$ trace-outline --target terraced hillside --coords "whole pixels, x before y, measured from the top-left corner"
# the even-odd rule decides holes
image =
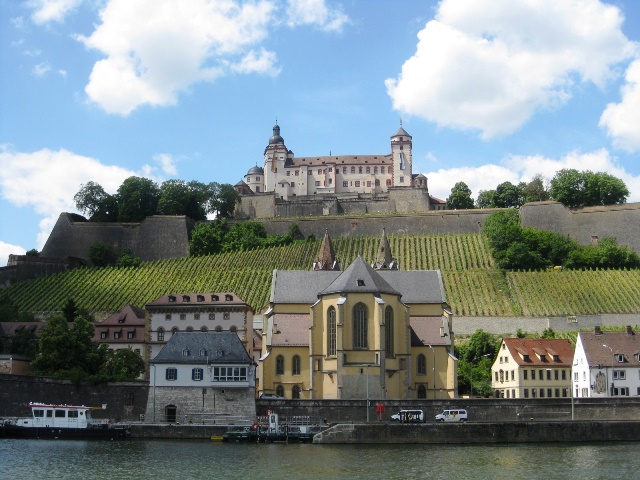
[[[504,274],[495,268],[485,237],[478,234],[459,235],[429,235],[389,237],[390,246],[402,269],[441,269],[448,300],[457,316],[557,316],[602,313],[640,313],[640,271],[548,272],[516,272]],[[112,312],[129,303],[140,307],[166,293],[234,291],[258,312],[267,303],[273,269],[309,269],[319,249],[320,240],[313,242],[302,242],[290,246],[204,257],[177,259],[143,263],[139,268],[92,268],[78,269],[10,286],[4,291],[21,309],[38,312],[60,311],[68,298],[73,298],[79,306],[95,312]],[[337,238],[333,240],[335,250],[343,266],[347,266],[360,252],[366,260],[374,260],[380,238],[362,238]]]

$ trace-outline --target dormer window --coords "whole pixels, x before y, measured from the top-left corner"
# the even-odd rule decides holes
[[[357,286],[362,287],[366,286],[365,285],[365,281],[362,279],[358,279],[357,282]]]
[[[125,317],[122,317],[118,319],[118,323],[124,323],[125,321]]]
[[[619,363],[623,363],[625,362],[625,358],[624,354],[615,354],[616,361]]]
[[[529,362],[530,360],[529,356],[530,355],[527,354],[523,355],[523,359],[525,362]]]
[[[184,356],[190,356],[190,352],[187,348],[183,349],[182,354]]]
[[[212,295],[211,298],[211,300],[215,302],[219,301],[219,299],[218,295]]]
[[[233,296],[231,295],[225,295],[225,301],[233,301]]]
[[[197,302],[204,302],[204,296],[202,295],[197,295]]]
[[[169,295],[168,300],[171,304],[172,303],[176,301],[176,297],[172,295]]]
[[[183,295],[182,300],[184,302],[190,302],[190,296],[186,295]]]
[[[553,355],[553,360],[554,362],[558,362],[560,361],[559,356],[560,355]]]
[[[205,349],[200,349],[200,356],[207,356],[207,350]]]
[[[540,355],[539,356],[539,357],[542,362],[546,362],[546,355],[542,354]]]

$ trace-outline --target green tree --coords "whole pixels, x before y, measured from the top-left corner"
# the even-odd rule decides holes
[[[225,239],[228,229],[226,219],[222,218],[207,222],[198,222],[193,228],[189,242],[190,256],[200,256],[216,254],[222,251]]]
[[[31,357],[35,357],[38,350],[38,340],[31,328],[18,328],[11,339],[11,353],[17,355],[23,355]]]
[[[488,237],[489,245],[493,252],[504,252],[511,243],[518,241],[522,238],[522,230],[520,218],[518,211],[514,209],[510,209],[496,212],[488,216],[485,221],[483,227],[483,233]]]
[[[85,184],[81,185],[81,187],[74,197],[76,208],[88,216],[90,221],[101,222],[112,222],[117,220],[118,214],[118,205],[116,197],[107,193],[102,186],[95,182],[90,181]]]
[[[185,182],[181,180],[166,180],[160,187],[160,194],[158,204],[158,213],[165,215],[185,215],[197,221],[201,221],[206,219],[208,204],[213,193],[210,185],[206,185],[195,181],[189,182]]]
[[[542,333],[541,338],[546,339],[553,339],[557,338],[554,330],[550,328],[546,328]]]
[[[141,261],[139,257],[135,257],[131,249],[126,248],[123,249],[116,262],[116,266],[120,268],[134,267],[138,267],[140,265]]]
[[[125,381],[137,379],[141,374],[145,372],[145,365],[144,361],[140,355],[129,348],[125,349],[109,350],[105,361],[102,366],[101,373],[110,380],[115,381]]]
[[[97,241],[90,246],[89,253],[89,258],[93,265],[97,267],[104,267],[114,265],[118,257],[112,245],[106,242]]]
[[[227,252],[249,250],[262,247],[267,236],[265,227],[262,223],[251,221],[247,221],[234,224],[225,237],[225,242],[223,246],[223,252]]]
[[[491,366],[495,357],[500,341],[497,337],[480,329],[472,335],[467,343],[456,347],[455,351],[458,358],[458,384],[460,393],[470,394],[472,389],[474,395],[486,396],[490,396],[492,392],[491,385]]]
[[[78,309],[76,304],[73,298],[68,298],[62,310],[62,314],[68,323],[72,323],[76,317],[78,313]]]
[[[41,254],[40,253],[37,249],[33,248],[35,249],[31,249],[27,251],[26,251],[25,255],[28,256],[32,256],[37,257]]]
[[[499,208],[505,208],[518,207],[522,205],[524,201],[524,198],[521,186],[511,184],[513,183],[507,181],[498,185],[493,196],[493,206]]]
[[[447,200],[447,208],[451,210],[460,209],[474,209],[474,202],[471,196],[471,191],[465,182],[457,182],[451,190],[451,194]]]
[[[640,268],[640,258],[637,253],[631,250],[626,246],[618,246],[616,239],[612,237],[605,237],[599,241],[596,245],[581,246],[572,251],[568,256],[564,266],[573,269],[579,269],[600,268],[609,269]]]
[[[549,200],[549,192],[545,187],[544,180],[541,174],[536,174],[532,181],[527,184],[523,189],[524,199],[525,203],[531,202],[544,201]]]
[[[476,206],[479,208],[494,208],[496,207],[495,203],[495,199],[496,191],[494,190],[480,190],[478,197],[476,201]]]
[[[606,173],[600,172],[594,173],[590,171],[580,171],[573,169],[564,169],[557,172],[551,182],[549,193],[552,199],[558,201],[571,208],[600,205],[608,205],[625,203],[629,192],[623,181]]]
[[[158,186],[151,180],[144,178],[132,176],[124,180],[117,192],[118,208],[118,221],[123,222],[139,222],[148,216],[154,215],[157,211],[158,202],[160,193]]]
[[[214,182],[214,183],[209,184],[211,195],[208,204],[208,213],[213,213],[216,218],[232,218],[237,204],[241,201],[240,196],[231,184],[219,184]]]

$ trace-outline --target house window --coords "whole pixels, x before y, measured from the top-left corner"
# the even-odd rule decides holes
[[[523,378],[524,380],[528,380],[528,372],[525,368],[523,371]]]
[[[200,381],[203,380],[203,369],[201,368],[193,368],[192,371],[192,380],[196,381]]]
[[[531,389],[531,396],[532,398],[536,398],[537,391],[534,387],[534,389]]]
[[[166,380],[173,381],[177,380],[177,369],[172,367],[170,367],[166,369]]]
[[[613,396],[629,396],[629,388],[627,387],[615,387],[617,388],[613,388]]]
[[[515,379],[515,371],[513,370],[511,370],[511,381],[514,381]]]
[[[348,187],[348,181],[343,181],[343,187]]]
[[[551,370],[547,370],[546,373],[546,378],[549,382],[551,379]]]
[[[218,325],[213,329],[217,332],[219,332],[223,331],[223,330],[222,326]]]
[[[193,327],[191,326],[187,326],[186,329],[187,332],[191,332],[193,331]]]
[[[301,365],[301,361],[300,356],[296,355],[293,357],[292,364],[292,374],[295,375],[300,375]]]
[[[371,187],[371,181],[367,181],[367,187]]]
[[[209,316],[209,320],[215,320],[215,313],[210,313]]]
[[[539,378],[541,381],[544,380],[543,370],[539,370]]]
[[[106,339],[108,334],[108,332],[101,332],[100,337],[102,339]]]
[[[299,172],[297,169],[295,172],[295,176],[299,176]]]
[[[291,187],[294,188],[295,188],[295,182],[291,182]]]
[[[532,380],[536,380],[536,371],[532,369],[531,372],[531,378]]]
[[[547,390],[547,397],[550,398],[552,397],[552,390],[553,389],[549,388]]]
[[[366,173],[369,174],[370,174],[370,168],[368,165],[366,168]]]
[[[625,380],[626,378],[626,371],[624,370],[614,370],[613,372],[613,376],[614,380]]]
[[[167,313],[166,315],[165,313],[165,320],[169,321],[170,319],[171,321],[171,314]]]
[[[417,391],[417,398],[420,399],[426,399],[426,387],[423,385],[419,385]]]
[[[213,382],[247,382],[247,367],[242,367],[234,366],[232,367],[213,367]]]
[[[424,354],[419,354],[417,357],[417,375],[426,375],[426,358]]]
[[[315,186],[320,186],[320,181],[315,181]]]
[[[195,313],[194,316],[194,320],[200,320],[200,315],[199,313]]]
[[[383,166],[381,166],[380,169],[381,174],[384,174],[385,172],[385,167]]]
[[[204,325],[199,329],[204,332],[208,331],[208,330],[207,326],[204,326]]]
[[[292,399],[300,399],[301,392],[301,388],[297,385],[294,385],[292,389]]]
[[[368,349],[368,344],[367,340],[368,334],[368,320],[367,307],[362,303],[357,303],[353,309],[353,349]]]
[[[529,389],[524,388],[526,389],[523,390],[524,398],[529,398]]]
[[[336,311],[333,306],[328,308],[327,315],[327,354],[330,356],[336,356],[337,345]]]
[[[181,313],[180,316],[180,320],[186,320],[186,315],[185,313]]]
[[[342,173],[345,174],[347,173],[347,167],[344,167],[343,165],[342,169]]]
[[[157,332],[157,340],[160,341],[164,341],[164,337],[165,333],[163,329],[161,327]]]
[[[290,176],[290,171],[287,170],[286,172],[286,176]]]
[[[276,375],[284,375],[284,371],[285,363],[284,358],[281,354],[276,357]]]
[[[559,372],[556,368],[556,370],[554,370],[554,380],[559,380]]]
[[[560,390],[561,389],[557,388],[555,390],[555,397],[558,398],[560,397]]]
[[[358,173],[361,174],[363,173],[363,167],[359,166],[361,167],[358,167]]]
[[[355,181],[355,187],[360,187],[360,181],[356,180],[358,181]]]
[[[394,357],[394,317],[393,310],[391,306],[387,306],[385,310],[385,348],[387,357]]]
[[[386,185],[389,186],[393,185],[392,184],[391,179],[387,179],[386,181]]]
[[[566,370],[562,370],[562,374],[561,376],[562,380],[566,380]]]
[[[317,171],[318,175],[321,175],[322,173],[322,169],[318,169]]]
[[[404,178],[402,175],[399,180],[400,183],[404,183]]]
[[[332,182],[332,178],[329,178],[328,181],[328,182],[331,186]]]
[[[381,180],[377,179],[375,181],[375,186],[380,186],[380,181]]]
[[[284,397],[284,388],[282,385],[278,385],[275,390],[276,395],[283,397]]]
[[[545,391],[542,387],[539,392],[540,394],[540,398],[544,398],[545,396]]]
[[[133,339],[135,336],[135,332],[128,332],[127,334],[127,338],[129,339]]]
[[[114,339],[120,339],[121,337],[121,332],[114,332]]]
[[[378,172],[378,167],[376,166],[374,166],[374,174],[377,174]]]

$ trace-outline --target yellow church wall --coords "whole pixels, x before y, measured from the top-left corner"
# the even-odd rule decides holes
[[[292,398],[292,390],[295,385],[299,386],[301,390],[300,399],[310,398],[310,370],[309,351],[308,347],[299,346],[295,347],[272,346],[270,355],[265,359],[262,367],[263,389],[263,393],[276,393],[277,386],[281,384],[284,389],[284,396],[287,398]],[[284,356],[284,374],[277,374],[276,370],[277,356]],[[293,360],[297,354],[300,358],[300,374],[293,374]]]

